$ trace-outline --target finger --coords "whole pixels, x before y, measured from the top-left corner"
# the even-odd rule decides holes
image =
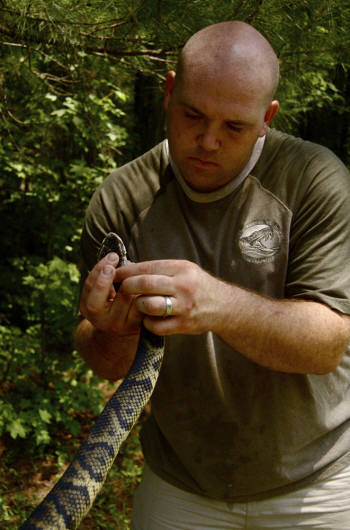
[[[139,295],[172,295],[175,293],[175,288],[172,277],[166,275],[150,274],[148,275],[138,275],[129,277],[124,280],[121,285],[121,291],[124,293]]]
[[[179,333],[178,320],[177,316],[172,316],[164,318],[150,316],[146,316],[143,320],[143,324],[148,330],[157,335],[162,336],[177,334]]]
[[[138,310],[143,313],[150,316],[156,316],[161,317],[165,316],[176,315],[176,300],[174,297],[164,296],[158,296],[138,296],[136,300],[135,299],[135,304]]]
[[[118,295],[113,302],[110,307],[109,317],[111,321],[114,321],[117,330],[130,330],[130,328],[134,329],[139,329],[141,325],[144,315],[142,312],[140,312],[135,303],[136,297],[131,297],[128,295],[123,295],[122,293],[118,293]]]
[[[140,312],[136,304],[137,297],[136,297],[132,299],[132,303],[130,304],[126,322],[127,322],[128,326],[131,326],[140,328],[144,318],[144,313]]]
[[[113,302],[113,301],[115,298],[117,294],[115,289],[113,285],[112,285],[109,292],[108,297],[108,302]]]
[[[112,252],[108,254],[97,263],[92,270],[89,275],[93,280],[96,280],[99,274],[105,267],[111,265],[115,270],[119,262],[119,257],[117,253],[113,252]]]
[[[95,265],[87,277],[85,281],[82,293],[82,299],[94,288],[96,281],[104,267],[108,265],[112,265],[115,269],[119,261],[119,255],[113,252],[108,254]]]
[[[116,274],[117,282],[122,281],[132,276],[143,275],[161,275],[172,276],[179,272],[185,262],[182,260],[154,260],[152,261],[148,261],[136,263],[132,263],[118,269]]]
[[[115,269],[112,265],[106,264],[99,270],[95,270],[91,275],[91,282],[82,300],[81,306],[84,314],[85,312],[90,315],[95,315],[104,308],[110,294],[112,287],[114,277]]]
[[[97,263],[96,267],[99,268],[103,267],[108,264],[109,264],[115,267],[116,268],[119,262],[119,258],[118,254],[114,252],[111,252],[109,253]]]

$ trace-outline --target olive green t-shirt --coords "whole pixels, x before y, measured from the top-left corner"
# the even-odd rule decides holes
[[[229,185],[218,193],[194,193],[183,187],[170,167],[166,141],[141,157],[113,172],[95,192],[88,210],[82,240],[82,252],[86,271],[94,265],[98,246],[107,232],[115,231],[125,240],[131,260],[186,259],[196,263],[217,277],[275,298],[301,298],[319,301],[342,313],[350,314],[350,177],[342,163],[328,149],[269,129],[261,156],[247,177],[236,187]],[[230,501],[247,501],[279,494],[330,474],[350,462],[350,356],[346,353],[338,368],[328,375],[303,375],[272,371],[252,362],[230,347],[212,332],[196,336],[180,335],[168,337],[162,369],[152,399],[152,412],[142,431],[141,439],[146,460],[155,473],[175,486],[213,498]]]

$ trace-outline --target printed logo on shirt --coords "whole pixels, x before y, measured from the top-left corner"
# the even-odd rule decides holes
[[[261,220],[256,220],[244,226],[239,236],[239,246],[243,257],[246,261],[254,263],[260,263],[273,261],[274,257],[279,251],[281,247],[281,230],[277,223],[271,221]]]

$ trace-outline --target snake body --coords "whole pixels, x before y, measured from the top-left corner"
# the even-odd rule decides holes
[[[77,528],[91,507],[106,478],[107,474],[115,459],[122,444],[128,435],[150,397],[158,377],[164,350],[164,338],[154,335],[142,327],[140,338],[134,362],[127,375],[107,404],[79,450],[75,458],[61,478],[54,487],[22,526],[20,530],[64,530]],[[117,251],[125,259],[126,254],[121,252],[121,248],[107,247],[99,257],[112,250]]]

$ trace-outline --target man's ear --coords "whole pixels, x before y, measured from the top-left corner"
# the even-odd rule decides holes
[[[176,72],[174,71],[169,71],[166,78],[165,85],[164,98],[163,105],[165,110],[167,110],[169,103],[171,95],[174,89],[175,83]]]
[[[261,137],[266,135],[267,131],[267,130],[269,126],[276,114],[279,108],[279,101],[277,100],[273,100],[270,104],[265,114],[263,127],[259,136]]]

